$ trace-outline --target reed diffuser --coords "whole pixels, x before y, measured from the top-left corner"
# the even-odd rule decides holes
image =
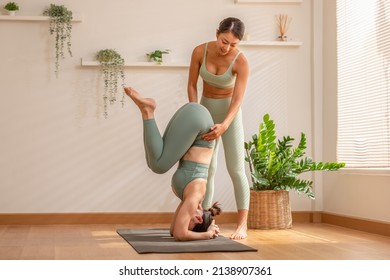
[[[276,16],[277,27],[278,26],[279,35],[278,37],[280,41],[286,41],[287,39],[286,32],[287,34],[288,29],[292,19],[293,18],[289,16],[286,14],[280,14]]]

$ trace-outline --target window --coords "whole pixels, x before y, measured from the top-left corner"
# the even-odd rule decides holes
[[[346,163],[346,167],[355,168],[390,168],[390,162],[390,22],[390,1],[383,0],[358,1],[354,0],[337,0],[337,58],[338,92],[338,121],[337,160]]]

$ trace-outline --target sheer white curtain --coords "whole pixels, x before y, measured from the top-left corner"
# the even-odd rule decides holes
[[[338,109],[338,121],[337,160],[346,163],[346,167],[357,168],[390,168],[390,162],[390,28],[390,0],[337,0],[337,43]]]

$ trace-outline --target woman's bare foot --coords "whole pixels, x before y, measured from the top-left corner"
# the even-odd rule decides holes
[[[140,109],[142,114],[142,118],[145,120],[154,118],[154,112],[156,107],[156,103],[154,99],[150,98],[145,98],[140,95],[137,91],[130,87],[125,87],[124,89],[126,93]]]
[[[236,230],[230,237],[232,239],[237,239],[235,240],[243,239],[247,238],[247,224],[248,210],[238,210],[238,224]]]
[[[230,237],[232,239],[238,240],[247,238],[247,226],[245,225],[240,225],[242,226],[238,226],[238,228],[236,230]]]

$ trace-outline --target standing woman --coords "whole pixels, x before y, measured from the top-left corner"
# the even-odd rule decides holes
[[[249,66],[244,54],[239,51],[238,46],[245,32],[244,24],[237,18],[229,17],[220,22],[219,27],[216,32],[216,40],[199,45],[193,50],[189,72],[188,89],[188,97],[190,102],[198,102],[197,80],[200,75],[203,80],[203,91],[200,103],[210,111],[215,124],[210,131],[202,136],[205,141],[217,140],[209,171],[206,196],[203,202],[203,207],[209,207],[213,198],[214,190],[214,180],[217,164],[217,153],[221,136],[223,142],[226,166],[233,183],[238,213],[237,229],[231,236],[232,239],[242,239],[247,237],[247,223],[250,195],[249,184],[245,173],[244,134],[242,121],[241,106],[245,91],[249,74]]]

